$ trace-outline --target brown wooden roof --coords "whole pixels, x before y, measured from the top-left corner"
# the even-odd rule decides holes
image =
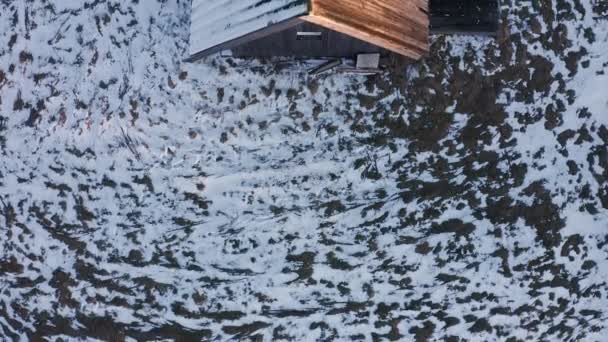
[[[427,53],[429,48],[428,38],[429,32],[428,1],[424,0],[311,0],[311,13],[302,19],[365,41],[414,59],[419,59]]]

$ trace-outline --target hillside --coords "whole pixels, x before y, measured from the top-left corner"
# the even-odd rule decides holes
[[[608,6],[604,0],[503,1],[500,38],[433,36],[432,51],[425,60],[371,78],[331,73],[311,79],[304,65],[214,57],[199,65],[180,62],[187,54],[190,0],[0,1],[0,336],[12,341],[141,340],[163,339],[180,341],[244,339],[275,340],[555,341],[564,340],[602,341],[607,339],[608,273]]]

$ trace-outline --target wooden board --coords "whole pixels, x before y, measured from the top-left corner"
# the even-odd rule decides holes
[[[429,32],[428,1],[426,0],[311,0],[311,14],[302,18],[307,21],[340,32],[411,58],[418,59],[425,55],[429,49],[428,36]]]

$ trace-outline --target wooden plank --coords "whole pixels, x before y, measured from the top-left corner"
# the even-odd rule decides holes
[[[421,38],[425,32],[429,22],[428,18],[425,14],[429,7],[418,0],[369,0],[365,1],[355,0],[312,0],[312,15],[319,16],[352,26],[370,33],[382,35],[386,35],[392,39],[398,41],[405,37],[409,37],[413,34]],[[413,28],[418,29],[418,32],[411,32]]]
[[[331,60],[309,71],[309,75],[317,75],[335,68],[341,65],[342,63],[340,59],[335,59],[337,60]]]
[[[312,0],[312,14],[303,18],[304,20],[344,33],[414,59],[418,59],[427,53],[429,48],[428,38],[429,30],[429,19],[426,13],[428,9],[426,0],[368,0],[364,1],[358,0]]]
[[[364,41],[413,59],[419,59],[428,52],[428,48],[423,48],[405,43],[401,43],[390,40],[383,37],[371,34],[365,31],[359,30],[347,25],[317,16],[304,16],[302,19],[315,24],[337,31]]]

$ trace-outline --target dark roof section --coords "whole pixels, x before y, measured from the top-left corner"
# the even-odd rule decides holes
[[[495,35],[498,31],[499,9],[499,0],[430,0],[430,23],[431,33],[455,33]]]

